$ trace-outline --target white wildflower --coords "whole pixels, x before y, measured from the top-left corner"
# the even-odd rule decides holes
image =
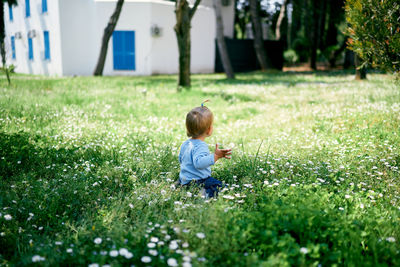
[[[305,247],[301,247],[300,250],[301,253],[306,254],[308,253],[308,249]]]
[[[148,251],[150,255],[155,256],[159,255],[158,254],[158,251],[153,249],[151,249]]]
[[[393,237],[389,237],[385,239],[387,240],[386,241],[390,242],[394,242],[397,240]]]
[[[200,232],[196,234],[197,237],[201,239],[204,239],[205,238],[205,234]]]
[[[148,256],[143,256],[141,259],[141,260],[143,263],[147,263],[151,262],[151,258]]]
[[[41,255],[34,255],[32,258],[32,262],[38,262],[46,260],[44,259],[46,258],[39,256]]]
[[[179,265],[178,264],[178,263],[176,259],[174,258],[169,258],[167,261],[168,266],[174,267]]]
[[[111,250],[109,253],[110,256],[113,257],[117,257],[119,253],[117,250]]]
[[[152,242],[148,243],[147,246],[148,248],[152,248],[156,247],[156,244]]]

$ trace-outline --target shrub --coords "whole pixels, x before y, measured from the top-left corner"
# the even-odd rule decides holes
[[[349,47],[362,58],[364,65],[370,63],[374,67],[378,67],[387,71],[400,73],[400,67],[400,4],[398,0],[346,0],[345,11],[346,9],[346,18],[349,25],[347,29],[347,33],[350,37],[349,42]]]
[[[299,58],[295,50],[291,49],[284,51],[284,56],[285,62],[288,62],[289,64],[293,64],[298,62]]]

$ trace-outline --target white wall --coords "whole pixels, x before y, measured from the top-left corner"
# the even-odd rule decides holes
[[[9,62],[17,66],[16,71],[23,73],[59,75],[92,75],[99,55],[103,32],[116,5],[117,0],[48,0],[48,11],[45,15],[41,13],[41,0],[31,0],[31,18],[25,18],[25,0],[20,0],[18,8],[14,8],[14,22],[9,23],[8,12],[8,6],[5,10],[8,48],[10,41],[10,36],[19,30],[22,34],[23,39],[16,39],[16,47],[17,59]],[[163,73],[178,73],[178,52],[176,36],[173,28],[175,24],[174,2],[154,0],[125,0],[116,30],[135,30],[135,59],[136,71],[119,71],[113,69],[113,54],[112,37],[110,40],[103,75],[147,75]],[[209,73],[214,71],[215,51],[215,19],[213,9],[206,6],[200,6],[193,18],[191,33],[192,40],[191,55],[191,73]],[[37,32],[37,37],[33,39],[34,61],[28,60],[27,32],[34,28]],[[48,30],[50,35],[51,61],[44,60],[43,30]],[[162,34],[159,38],[151,36],[151,26],[156,24],[162,28]],[[8,53],[11,59],[11,48]]]
[[[54,75],[62,75],[61,57],[60,36],[60,27],[58,17],[58,0],[48,1],[48,12],[43,14],[41,6],[41,0],[30,0],[31,17],[25,18],[25,1],[19,0],[18,5],[13,7],[13,21],[10,22],[8,5],[4,5],[5,11],[6,45],[8,60],[8,64],[12,64],[16,66],[15,71],[20,73]],[[27,35],[30,30],[36,30],[36,37],[33,38],[33,47],[34,59],[29,61],[28,54],[28,42]],[[44,60],[44,42],[43,31],[49,31],[50,45],[50,60]],[[11,55],[11,36],[14,36],[16,32],[21,32],[22,39],[15,39],[16,59],[12,59]]]
[[[62,57],[63,75],[90,75],[93,73],[95,66],[95,58],[97,54],[97,48],[98,44],[95,41],[96,36],[94,19],[95,13],[95,3],[91,0],[59,0],[60,24]]]
[[[191,39],[191,69],[192,73],[214,73],[215,57],[215,51],[216,47],[215,43],[216,33],[216,27],[214,11],[212,8],[203,7],[199,7],[194,16],[192,20]]]
[[[224,29],[224,36],[231,38],[235,37],[234,36],[234,15],[235,9],[234,4],[235,0],[229,0],[229,5],[227,6],[222,6],[221,12],[222,14]],[[200,5],[206,6],[212,8],[213,8],[213,0],[201,0]],[[191,0],[192,4],[195,0]],[[222,1],[220,0],[219,0],[217,1]]]
[[[152,4],[151,25],[156,25],[162,28],[162,34],[158,37],[151,37],[151,41],[152,51],[151,55],[152,61],[152,74],[167,73],[177,73],[179,65],[179,57],[177,41],[175,32],[173,28],[176,23],[176,19],[174,11],[174,3],[165,1],[163,2],[159,1]],[[191,37],[191,73],[210,73],[214,72],[215,51],[215,20],[213,10],[207,7],[200,6],[197,10],[192,20]],[[150,34],[150,27],[147,32]]]
[[[112,37],[110,40],[104,71],[104,75],[150,75],[152,66],[151,57],[152,50],[150,33],[151,7],[150,3],[147,1],[125,1],[125,2],[117,24],[115,30],[135,31],[135,63],[136,69],[133,71],[129,71],[113,70],[113,50]],[[96,0],[97,5],[96,10],[97,15],[96,18],[96,29],[101,29],[101,33],[96,38],[96,42],[100,44],[104,28],[106,25],[116,5],[116,1],[102,1]]]
[[[171,2],[166,4],[152,4],[152,8],[151,25],[156,25],[161,28],[161,34],[157,37],[151,36],[152,55],[152,74],[158,74],[165,73],[170,74],[178,72],[178,49],[176,36],[175,32],[173,28],[176,22],[174,10],[174,4],[175,3]],[[150,28],[149,31],[150,34]]]

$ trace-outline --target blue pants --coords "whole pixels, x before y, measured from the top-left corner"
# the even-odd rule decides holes
[[[193,181],[198,185],[202,185],[204,188],[207,194],[207,197],[214,197],[218,196],[219,188],[222,187],[222,182],[212,177],[209,177],[204,179]]]

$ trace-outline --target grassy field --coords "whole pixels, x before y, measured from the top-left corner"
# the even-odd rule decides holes
[[[134,77],[104,77],[48,78],[18,75],[13,77],[13,85],[8,87],[3,75],[0,81],[0,265],[79,265],[144,266],[311,266],[346,265],[353,266],[400,265],[400,84],[388,75],[372,74],[367,81],[357,82],[352,74],[342,73],[254,73],[238,75],[237,81],[228,81],[221,75],[194,75],[192,90],[176,93],[176,76]],[[182,189],[172,187],[179,174],[178,152],[180,145],[186,138],[184,122],[187,111],[201,103],[205,99],[210,99],[209,107],[215,115],[214,135],[207,140],[212,151],[216,142],[233,149],[233,160],[222,160],[213,167],[213,176],[225,182],[227,186],[217,199],[203,199],[196,188]]]

